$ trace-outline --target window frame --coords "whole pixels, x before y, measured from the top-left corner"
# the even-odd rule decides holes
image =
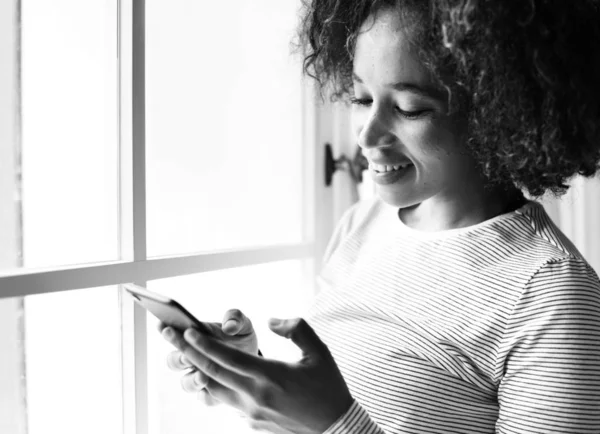
[[[320,99],[312,81],[304,79],[302,103],[304,142],[303,164],[303,242],[162,257],[147,258],[146,210],[145,75],[145,0],[116,0],[118,5],[117,46],[118,65],[119,171],[119,260],[115,261],[38,269],[22,269],[18,263],[9,264],[12,270],[0,273],[0,301],[10,298],[22,303],[25,296],[96,287],[134,283],[145,287],[148,281],[152,280],[286,260],[303,260],[306,289],[316,293],[315,278],[320,269],[320,262],[334,226],[333,190],[324,186],[324,144],[339,136],[332,121],[333,105]],[[119,292],[122,331],[121,338],[122,414],[124,434],[148,434],[148,385],[146,311],[124,294],[120,285]],[[14,143],[20,119],[15,119],[15,103],[20,99],[18,86],[18,53],[8,70],[9,79],[0,76],[2,89],[12,89],[14,98],[6,106],[0,106],[0,125],[11,122],[10,129],[1,128],[3,143]],[[20,7],[20,0],[2,3],[15,9],[14,14],[1,14],[10,20],[0,41],[8,51],[19,52],[20,16],[16,15]],[[20,226],[16,221],[2,227],[18,241]],[[8,410],[19,412],[27,423],[25,412],[20,401]],[[16,337],[12,335],[0,340],[3,349]],[[4,158],[12,172],[3,172],[14,177],[16,165]],[[7,256],[18,257],[18,244]],[[16,359],[23,358],[24,354],[16,354],[11,350]],[[18,314],[15,306],[10,308],[13,314]],[[11,187],[12,181],[3,184]]]
[[[18,105],[20,89],[18,66],[20,62],[20,52],[13,47],[20,46],[19,33],[16,28],[20,13],[19,5],[16,1],[0,2],[0,58],[9,60],[0,69],[0,144],[9,144],[0,147],[0,204],[0,248],[0,267],[6,268],[21,267],[22,259],[20,254],[22,241],[20,229],[19,198],[15,198],[12,186],[18,181],[17,162],[19,156],[16,151],[20,148],[20,106]],[[22,375],[24,371],[24,355],[19,346],[24,328],[23,320],[21,314],[23,310],[23,299],[17,298],[4,301],[0,306],[0,327],[3,331],[0,335],[0,391],[0,432],[11,432],[19,434],[27,431],[27,416],[22,404],[25,398],[26,380]],[[3,295],[0,285],[0,297]]]
[[[153,258],[148,258],[146,250],[145,119],[145,0],[116,0],[118,4],[118,40],[117,49],[119,77],[119,236],[120,261],[84,264],[44,269],[20,269],[20,224],[17,211],[0,213],[0,266],[14,267],[12,271],[0,273],[0,301],[15,297],[0,314],[0,323],[5,331],[0,336],[0,348],[6,351],[0,361],[0,374],[3,393],[0,409],[0,432],[27,432],[27,419],[23,407],[24,381],[11,381],[18,373],[15,367],[24,362],[17,344],[23,329],[19,316],[24,296],[94,287],[134,283],[144,286],[151,280],[292,259],[303,260],[307,288],[315,293],[314,279],[320,270],[320,262],[336,221],[351,202],[357,199],[347,197],[352,186],[346,176],[336,176],[332,189],[324,186],[324,143],[332,143],[336,154],[352,155],[355,147],[350,134],[348,109],[319,100],[317,90],[309,79],[304,83],[303,112],[305,153],[304,158],[304,242],[300,243]],[[146,312],[119,290],[121,311],[122,404],[123,434],[148,434],[147,343]],[[13,62],[0,69],[0,143],[19,143],[20,138],[18,50],[20,0],[0,2],[0,56],[13,51]],[[600,270],[600,243],[592,242],[589,235],[600,236],[593,216],[600,216],[600,202],[594,200],[600,192],[600,184],[597,180],[584,182],[576,181],[574,188],[590,200],[581,201],[575,206],[565,201],[550,201],[549,206],[553,218],[582,249],[584,255],[592,254],[592,265]],[[12,190],[2,189],[18,179],[13,149],[0,146],[0,204],[14,200]]]

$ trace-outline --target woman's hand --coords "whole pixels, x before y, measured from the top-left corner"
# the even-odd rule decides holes
[[[252,427],[277,433],[281,432],[299,434],[321,434],[349,409],[352,403],[352,398],[344,380],[329,350],[307,323],[301,319],[273,320],[269,324],[272,331],[293,341],[303,352],[303,358],[297,363],[287,363],[256,356],[189,329],[182,335],[172,328],[163,329],[163,336],[183,353],[187,360],[208,378],[206,388],[211,396],[243,412],[250,419]]]
[[[256,335],[251,322],[240,310],[232,309],[226,312],[221,323],[203,323],[210,329],[214,336],[226,344],[241,351],[254,355],[258,353],[258,344]],[[194,392],[198,393],[198,399],[204,402],[204,404],[211,406],[218,404],[214,397],[209,394],[205,388],[209,378],[202,371],[198,371],[194,365],[190,363],[184,354],[180,351],[173,351],[167,357],[167,364],[170,369],[177,371],[189,371],[182,376],[181,381],[182,388],[188,392]],[[160,322],[158,327],[160,332],[167,326]]]

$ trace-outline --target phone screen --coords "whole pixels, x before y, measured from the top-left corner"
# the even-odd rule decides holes
[[[210,329],[203,323],[197,319],[182,306],[174,300],[155,292],[150,291],[140,286],[132,284],[128,284],[123,286],[133,297],[135,301],[149,311],[163,323],[176,329],[182,332],[188,328],[194,328],[207,335],[212,335]]]

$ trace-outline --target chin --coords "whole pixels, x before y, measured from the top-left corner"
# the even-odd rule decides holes
[[[384,187],[378,186],[377,189],[377,194],[380,199],[387,204],[394,207],[401,208],[408,208],[417,205],[423,201],[411,194],[406,194],[397,190],[388,189]]]

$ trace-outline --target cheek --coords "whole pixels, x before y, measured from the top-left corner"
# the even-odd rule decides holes
[[[442,157],[449,157],[462,154],[464,149],[463,140],[463,135],[458,125],[447,118],[435,118],[430,120],[422,131],[424,142],[426,141],[431,152],[437,154]]]
[[[411,153],[418,159],[435,161],[439,158],[447,155],[453,147],[453,137],[445,129],[437,127],[434,122],[428,121],[423,121],[419,122],[414,122],[406,123],[402,129],[401,139],[407,147],[410,147]]]
[[[468,163],[468,159],[465,154],[465,149],[461,141],[461,137],[452,130],[444,125],[438,125],[433,121],[419,125],[415,125],[405,130],[406,136],[406,140],[410,140],[413,145],[411,151],[421,169],[435,178],[443,177],[451,172],[459,172],[463,170]]]
[[[362,130],[364,126],[366,121],[366,117],[365,110],[360,110],[353,108],[351,112],[351,129],[357,138],[359,137]]]

